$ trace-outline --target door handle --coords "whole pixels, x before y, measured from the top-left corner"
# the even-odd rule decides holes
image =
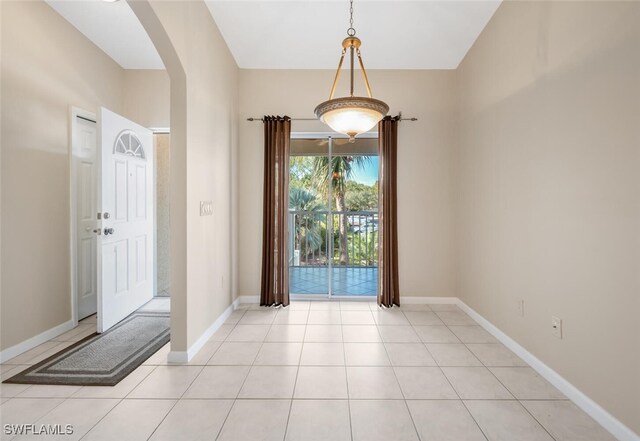
[[[102,231],[101,229],[95,229],[94,228],[93,233],[97,233],[95,234],[100,235]]]
[[[104,229],[104,233],[105,237],[107,235],[114,234],[114,229],[112,228],[106,228]]]

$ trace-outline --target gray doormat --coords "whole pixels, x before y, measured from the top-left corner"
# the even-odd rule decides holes
[[[38,384],[57,385],[114,386],[150,357],[170,340],[170,317],[168,313],[135,312],[102,334],[94,334],[66,348],[54,355],[8,379],[4,383]]]

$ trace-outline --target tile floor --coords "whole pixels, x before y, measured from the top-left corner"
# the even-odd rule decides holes
[[[73,424],[74,434],[58,438],[66,440],[117,440],[320,441],[411,441],[586,440],[610,440],[614,438],[454,305],[410,305],[382,311],[372,302],[295,302],[286,309],[267,309],[248,304],[235,312],[188,365],[167,365],[168,344],[115,387],[38,386],[1,384],[1,423]],[[57,351],[88,333],[91,325],[83,322],[79,327],[0,366],[3,379]],[[2,440],[13,438],[3,433]],[[41,435],[31,439],[49,439]]]

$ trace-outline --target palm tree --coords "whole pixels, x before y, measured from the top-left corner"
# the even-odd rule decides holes
[[[333,156],[330,166],[328,156],[315,156],[313,164],[313,181],[317,189],[326,196],[328,189],[328,185],[329,175],[331,175],[331,183],[332,195],[335,199],[336,209],[339,213],[339,228],[340,250],[339,261],[340,265],[349,265],[347,233],[348,227],[348,219],[346,215],[346,208],[345,197],[347,189],[347,180],[351,178],[356,167],[364,167],[370,163],[371,159],[367,156]]]
[[[306,189],[297,187],[291,187],[289,193],[289,209],[297,211],[322,211],[325,207],[318,199],[315,193]]]
[[[295,224],[294,229],[296,237],[296,243],[302,245],[303,239],[303,235],[306,239],[305,244],[310,245],[309,249],[305,248],[304,252],[308,254],[311,250],[320,249],[322,245],[322,234],[321,227],[317,221],[317,216],[308,212],[320,212],[325,210],[325,205],[318,201],[317,195],[313,192],[299,187],[291,187],[289,193],[289,209],[295,211],[302,211],[307,213],[301,215],[295,216]]]

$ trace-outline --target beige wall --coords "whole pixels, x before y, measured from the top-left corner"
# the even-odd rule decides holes
[[[237,133],[238,69],[204,2],[167,1],[150,3],[132,2],[131,6],[149,33],[167,68],[171,81],[171,278],[171,296],[172,318],[172,353],[183,353],[191,347],[232,302],[233,252],[235,229],[231,226],[234,206],[232,201]],[[213,216],[199,216],[200,201],[213,201]]]
[[[640,2],[503,2],[458,70],[459,122],[459,150],[457,154],[458,294],[464,301],[631,428],[640,434],[640,330],[638,316],[640,309],[640,182],[638,178],[640,159]],[[554,339],[550,323],[552,314],[563,319],[564,339]],[[516,313],[516,300],[525,299],[525,316],[521,318]]]
[[[368,72],[374,95],[390,104],[392,114],[402,111],[404,115],[419,117],[419,122],[402,122],[399,132],[398,183],[400,289],[404,296],[454,296],[452,189],[452,151],[454,131],[454,88],[455,73],[451,71],[378,71]],[[315,106],[327,98],[336,71],[325,70],[240,70],[240,139],[238,165],[239,183],[238,257],[241,274],[238,281],[238,294],[243,295],[258,295],[260,288],[261,248],[261,229],[255,227],[261,223],[262,211],[263,147],[263,130],[261,122],[246,122],[247,116],[259,117],[266,114],[284,114],[294,117],[312,117]],[[293,121],[292,131],[326,132],[331,129],[319,122]],[[341,87],[346,88],[346,79],[342,78]]]
[[[74,106],[94,112],[102,105],[148,126],[168,126],[168,82],[164,71],[125,71],[45,3],[40,1],[19,2],[2,1],[2,50],[1,117],[2,169],[1,270],[4,275],[1,282],[1,349],[5,349],[61,324],[71,320],[69,221],[69,108]],[[133,103],[150,100],[156,94],[153,108],[136,107]]]
[[[124,70],[123,111],[126,117],[145,127],[166,129],[170,127],[170,83],[169,76],[165,70]]]
[[[120,112],[123,104],[122,92],[123,70],[43,2],[3,2],[2,9],[2,199],[2,293],[1,348],[5,349],[71,319],[70,304],[69,231],[69,166],[68,147],[69,105],[94,111],[100,104]]]

